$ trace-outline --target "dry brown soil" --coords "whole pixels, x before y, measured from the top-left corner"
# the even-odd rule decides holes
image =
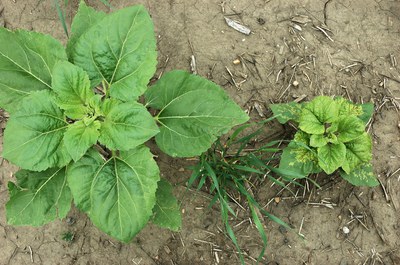
[[[264,107],[264,114],[268,116],[268,105],[272,102],[287,102],[305,95],[307,101],[317,95],[342,95],[356,102],[373,101],[377,110],[368,131],[373,135],[375,172],[383,185],[373,188],[353,187],[336,175],[330,177],[314,176],[323,188],[319,189],[310,184],[307,189],[291,187],[297,194],[296,198],[286,192],[279,193],[280,189],[266,180],[261,182],[253,190],[257,199],[266,209],[294,227],[294,231],[286,231],[271,221],[265,221],[270,244],[261,264],[336,264],[400,264],[400,171],[400,129],[399,125],[400,77],[398,61],[400,58],[400,0],[259,0],[250,1],[236,0],[130,0],[115,0],[111,3],[115,9],[140,3],[147,7],[154,21],[158,44],[159,64],[156,76],[171,69],[190,69],[190,57],[195,55],[198,75],[207,77],[224,88],[239,105],[249,110],[254,120],[262,119],[254,108],[255,102]],[[208,208],[209,196],[203,191],[185,193],[185,182],[191,173],[184,168],[186,162],[180,159],[172,159],[159,154],[158,161],[163,175],[176,185],[176,194],[182,202],[183,226],[181,232],[175,233],[149,225],[129,244],[121,244],[97,230],[86,216],[73,209],[68,218],[37,228],[7,226],[4,205],[8,199],[6,187],[16,169],[0,157],[0,264],[20,265],[25,264],[145,264],[240,264],[232,242],[222,233],[218,207]],[[51,0],[0,0],[0,23],[10,29],[23,28],[46,33],[67,42]],[[256,229],[249,221],[247,212],[238,209],[241,217],[233,222],[239,242],[246,254],[246,264],[253,264],[261,248],[261,242]],[[248,37],[227,26],[223,17],[229,17],[249,27],[253,31]],[[77,11],[77,0],[70,2],[67,9],[68,23]],[[71,243],[62,240],[62,234],[69,230],[76,236]],[[266,127],[266,133],[288,129],[274,124]],[[88,4],[105,11],[110,11],[96,0]],[[349,227],[350,234],[343,234],[343,226]],[[238,65],[232,64],[237,58],[242,62]],[[298,236],[300,228],[305,240]],[[226,68],[232,72],[234,82]],[[292,86],[295,80],[299,86]],[[5,125],[4,117],[1,126]]]

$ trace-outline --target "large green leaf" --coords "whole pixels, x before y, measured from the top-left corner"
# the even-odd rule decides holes
[[[346,149],[346,158],[342,166],[343,170],[347,173],[350,174],[351,171],[361,164],[365,162],[369,162],[372,158],[372,143],[371,138],[365,131],[361,136],[349,142],[345,143]]]
[[[105,118],[101,125],[99,141],[110,149],[115,150],[129,150],[145,142],[159,132],[159,130],[153,118],[144,106],[136,102],[130,102],[122,103],[117,100],[105,100],[103,111],[105,115]]]
[[[376,177],[373,172],[372,165],[369,163],[363,163],[358,166],[348,174],[347,173],[342,171],[341,173],[341,177],[349,182],[353,185],[358,186],[364,186],[373,187],[379,185],[379,183]]]
[[[34,172],[23,170],[16,172],[17,184],[10,182],[8,185],[10,194],[10,198],[6,205],[7,223],[14,225],[25,225],[38,226],[43,225],[58,218],[60,219],[66,216],[70,209],[72,199],[70,191],[68,187],[65,173],[66,167],[58,169],[49,169],[43,172]]]
[[[156,135],[156,141],[158,146],[166,153],[172,156],[186,157],[199,155],[208,149],[218,136],[226,132],[231,128],[236,125],[246,122],[249,118],[244,111],[230,99],[226,93],[217,85],[201,77],[182,71],[173,71],[166,74],[152,87],[145,94],[148,105],[156,109],[160,110],[157,119],[161,126],[160,133]]]
[[[86,152],[90,147],[96,143],[100,135],[99,130],[101,126],[100,121],[87,121],[86,120],[81,120],[69,125],[64,135],[64,140],[66,148],[70,155],[75,162],[79,160]]]
[[[363,121],[355,116],[351,115],[349,116],[340,116],[337,122],[338,122],[338,126],[337,131],[338,136],[337,137],[339,141],[343,143],[348,142],[358,137],[364,133],[365,129]]]
[[[51,167],[62,166],[66,165],[71,159],[66,150],[62,140],[65,131],[68,125],[61,111],[54,103],[55,97],[50,91],[46,90],[33,93],[24,99],[19,110],[12,115],[7,124],[4,134],[4,142],[3,157],[24,169],[36,171],[44,170]]]
[[[284,124],[290,120],[297,122],[299,122],[299,119],[303,105],[299,103],[293,102],[289,102],[291,103],[277,104],[271,104],[270,107],[273,113],[281,124]]]
[[[106,16],[95,24],[80,36],[73,48],[72,54],[73,62],[84,69],[88,74],[91,81],[92,87],[98,85],[103,79],[110,88],[110,95],[115,98],[125,101],[134,100],[146,90],[148,82],[155,72],[157,63],[156,42],[154,35],[152,21],[148,13],[144,7],[140,5],[136,5],[115,12]]]
[[[152,214],[152,210],[156,201],[157,182],[159,181],[159,170],[148,148],[144,146],[141,146],[126,152],[120,152],[119,156],[104,160],[97,152],[92,149],[80,160],[69,168],[67,173],[68,177],[68,181],[75,203],[79,208],[87,213],[94,224],[106,233],[113,237],[125,242],[128,242],[145,226]]]
[[[57,99],[56,104],[65,111],[65,115],[72,119],[80,119],[85,116],[90,112],[89,101],[96,94],[91,90],[89,78],[82,68],[76,66],[66,61],[64,62],[60,62],[55,65],[53,73],[52,86],[53,90],[57,93]]]
[[[71,29],[71,35],[68,41],[66,50],[69,58],[72,59],[72,52],[75,45],[78,39],[90,28],[106,16],[106,13],[100,11],[96,11],[96,10],[86,5],[84,1],[81,1],[79,5],[79,9],[72,22]]]
[[[346,147],[343,143],[340,143],[336,144],[328,144],[318,148],[317,152],[318,152],[318,163],[321,168],[326,172],[324,173],[330,174],[340,167],[341,167],[345,159],[346,155]]]
[[[310,102],[305,105],[300,116],[299,123],[299,128],[304,131],[310,134],[323,134],[325,131],[325,126],[330,123],[334,122],[338,115],[339,110],[338,105],[332,98],[325,96],[318,96]]]
[[[47,89],[51,89],[51,79],[53,67],[57,61],[68,60],[64,49],[60,42],[47,35],[23,30],[18,30],[14,32],[8,30],[0,27],[0,107],[12,112],[19,109],[19,105],[22,99],[27,96],[33,91]]]
[[[172,188],[171,184],[167,181],[162,179],[158,182],[158,186],[156,194],[156,205],[154,206],[153,213],[154,213],[152,221],[155,224],[163,228],[167,228],[177,232],[181,228],[182,224],[180,209],[177,200],[174,196],[172,192]]]

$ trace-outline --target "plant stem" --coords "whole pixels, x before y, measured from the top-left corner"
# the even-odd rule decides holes
[[[108,93],[107,89],[108,90],[107,88],[107,84],[105,80],[102,80],[102,83],[103,91],[106,97],[107,97],[107,91]]]

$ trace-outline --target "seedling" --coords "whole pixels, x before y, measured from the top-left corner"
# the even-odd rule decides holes
[[[82,2],[72,24],[71,33],[66,49],[56,40],[49,36],[25,30],[10,31],[0,27],[0,106],[11,113],[4,134],[2,156],[22,169],[16,173],[17,183],[8,183],[10,198],[5,208],[8,224],[38,226],[66,216],[70,209],[72,199],[79,209],[86,213],[95,225],[109,235],[124,242],[129,242],[150,220],[157,225],[175,230],[181,226],[180,212],[176,199],[172,196],[171,185],[165,180],[160,180],[159,169],[149,149],[143,144],[153,137],[160,149],[171,156],[180,157],[196,156],[206,151],[219,136],[227,132],[234,126],[247,121],[249,117],[227,95],[220,87],[210,81],[183,71],[174,71],[167,73],[154,85],[147,89],[148,82],[155,72],[157,63],[156,42],[151,18],[143,6],[133,6],[108,14],[95,11]],[[152,107],[156,112],[155,117],[151,116],[146,107]],[[137,102],[144,93],[145,106]]]
[[[333,98],[325,96],[319,96],[307,103],[301,104],[297,103],[279,104],[273,104],[271,108],[274,114],[278,116],[278,122],[285,123],[290,120],[295,122],[298,126],[298,130],[294,136],[294,138],[284,150],[281,159],[279,168],[284,169],[293,170],[304,176],[314,173],[318,173],[323,171],[327,174],[331,174],[337,170],[344,179],[357,186],[375,186],[379,184],[373,173],[371,162],[372,156],[372,147],[371,138],[367,132],[365,132],[365,128],[373,112],[373,105],[370,103],[360,105],[354,104],[341,97]]]
[[[70,231],[68,231],[62,234],[62,239],[65,241],[70,243],[71,242],[75,239],[75,234]]]

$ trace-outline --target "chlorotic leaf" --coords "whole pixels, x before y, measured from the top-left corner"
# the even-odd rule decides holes
[[[290,120],[297,122],[299,122],[299,119],[303,105],[299,103],[293,102],[289,102],[291,103],[277,104],[271,104],[270,107],[274,115],[281,124],[284,124]]]
[[[373,172],[372,165],[369,163],[364,163],[358,166],[348,174],[342,171],[341,173],[341,177],[346,180],[353,185],[358,186],[364,186],[373,187],[379,185],[379,183],[376,177]]]
[[[318,156],[319,166],[323,169],[325,173],[330,174],[340,167],[341,167],[344,162],[346,155],[346,147],[343,143],[339,143],[337,144],[328,144],[318,148],[317,150]]]
[[[136,102],[128,102],[122,103],[117,100],[106,100],[104,104],[103,110],[105,118],[101,125],[99,141],[110,149],[115,150],[129,150],[145,142],[159,132],[159,130],[153,118],[144,106]]]
[[[147,84],[155,72],[157,63],[156,42],[154,35],[152,20],[144,7],[140,5],[136,5],[117,11],[106,16],[96,23],[80,36],[73,48],[72,53],[73,62],[84,69],[88,73],[92,86],[98,85],[101,81],[105,81],[109,89],[110,96],[124,101],[136,100],[147,88]]]
[[[323,134],[325,131],[325,125],[334,122],[338,115],[339,110],[338,105],[332,98],[325,96],[318,96],[310,102],[305,105],[300,116],[299,123],[299,128],[305,132],[311,134]]]
[[[182,221],[181,217],[180,208],[177,201],[172,192],[172,188],[171,184],[167,181],[162,179],[158,182],[158,186],[156,194],[156,204],[153,209],[153,213],[154,213],[152,221],[155,224],[163,228],[167,228],[177,232],[182,226]]]
[[[365,131],[361,136],[349,142],[345,143],[346,149],[346,158],[342,166],[343,170],[347,173],[350,174],[352,170],[353,170],[362,163],[371,161],[372,157],[372,143],[371,138]]]
[[[313,147],[320,147],[325,145],[329,142],[328,141],[323,134],[314,134],[310,136],[310,146]]]
[[[172,156],[186,157],[199,155],[210,147],[217,137],[231,129],[234,126],[246,122],[249,118],[245,112],[229,98],[227,94],[218,86],[210,81],[195,75],[182,71],[173,71],[166,74],[153,86],[147,91],[145,95],[148,105],[156,109],[160,110],[157,119],[161,126],[160,133],[156,135],[156,141],[161,150]]]
[[[335,97],[335,102],[337,102],[339,109],[339,116],[351,116],[349,115],[357,116],[361,115],[363,112],[362,107],[347,100],[342,97],[337,97],[336,99]]]
[[[42,90],[51,88],[51,78],[54,65],[59,61],[68,60],[64,49],[61,43],[49,36],[40,33],[21,30],[13,32],[1,27],[0,28],[0,107],[5,109],[11,113],[19,109],[19,106],[22,99],[34,91]]]
[[[89,100],[95,95],[91,89],[89,78],[82,68],[76,66],[66,61],[64,62],[60,62],[55,65],[53,73],[52,86],[53,90],[57,93],[57,99],[56,103],[61,109],[65,110],[65,115],[72,119],[81,119],[91,111],[88,104]]]
[[[72,52],[77,41],[86,31],[98,22],[102,20],[106,15],[106,13],[100,11],[96,11],[96,10],[86,5],[84,1],[81,1],[79,5],[79,9],[72,22],[71,29],[71,35],[68,41],[66,50],[69,58],[72,59]]]
[[[339,141],[343,143],[348,142],[358,137],[364,133],[365,129],[364,123],[363,123],[361,119],[360,119],[355,116],[351,115],[349,116],[340,116],[338,120],[338,128],[336,133],[339,135],[337,137]]]
[[[3,157],[22,168],[29,170],[38,171],[53,167],[66,165],[72,159],[67,155],[63,140],[63,135],[68,125],[60,109],[54,103],[54,95],[48,90],[33,93],[24,99],[19,110],[12,115],[7,124],[4,134],[4,142]]]
[[[34,172],[25,170],[21,170],[16,173],[17,184],[10,182],[8,185],[10,194],[10,198],[6,205],[6,214],[8,223],[14,225],[25,225],[38,226],[43,225],[58,218],[61,219],[66,216],[70,209],[72,198],[67,182],[65,173],[66,168],[55,168],[40,172]]]
[[[148,148],[144,146],[140,146],[126,152],[120,152],[119,156],[105,160],[93,149],[89,150],[83,158],[69,168],[67,172],[68,181],[76,206],[86,212],[94,224],[109,235],[124,242],[129,242],[146,224],[152,215],[152,210],[156,202],[156,197],[157,183],[159,180],[159,170]]]
[[[96,143],[99,136],[100,135],[99,130],[101,126],[100,121],[92,121],[86,125],[83,119],[74,123],[69,125],[64,135],[64,142],[67,150],[75,162],[79,160],[86,152],[90,147]]]
[[[297,143],[299,142],[292,141],[283,151],[282,155],[280,160],[279,169],[285,170],[297,173],[302,175],[305,177],[312,173],[316,173],[321,172],[321,168],[318,166],[318,162],[317,158],[316,151],[308,148],[304,145]]]

